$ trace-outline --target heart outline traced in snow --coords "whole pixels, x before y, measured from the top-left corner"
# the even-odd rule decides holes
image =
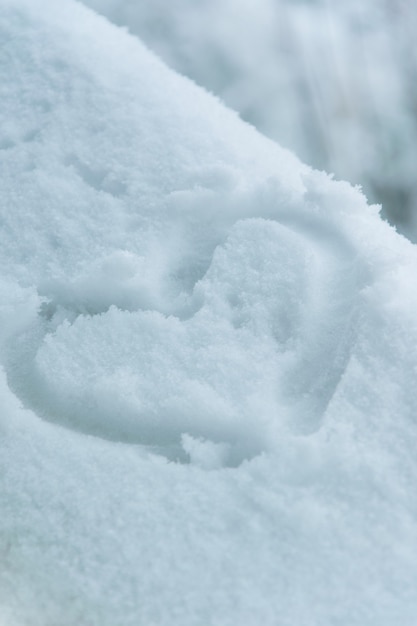
[[[206,92],[168,70],[139,42],[72,0],[2,0],[0,16],[0,182],[0,267],[0,621],[21,626],[69,625],[248,626],[287,624],[414,626],[416,611],[416,417],[417,325],[417,250],[384,223],[358,190],[302,165],[296,157],[265,139]],[[124,443],[119,442],[129,401],[134,408]],[[135,419],[140,402],[155,415],[155,428],[144,412]],[[157,413],[165,401],[171,410]]]
[[[10,385],[23,402],[45,418],[89,434],[164,449],[169,459],[184,459],[182,435],[231,447],[230,465],[265,451],[274,451],[278,441],[288,436],[314,433],[325,421],[352,357],[361,342],[361,324],[368,314],[362,289],[379,275],[371,255],[381,256],[381,243],[374,250],[366,240],[371,228],[393,248],[403,246],[357,191],[303,166],[291,154],[270,143],[186,79],[179,79],[134,40],[70,2],[63,11],[82,13],[85,26],[77,32],[66,32],[61,13],[51,12],[45,45],[36,44],[37,30],[44,28],[43,19],[23,0],[17,6],[10,4],[2,24],[5,30],[29,13],[29,34],[7,41],[6,54],[31,78],[17,108],[11,93],[5,93],[8,135],[16,138],[3,149],[7,186],[20,189],[23,198],[31,198],[36,211],[28,214],[18,195],[9,193],[12,210],[5,214],[4,271],[39,293],[41,314],[17,337],[8,338],[5,362]],[[90,39],[88,23],[91,18],[104,37],[110,34],[120,48],[103,53],[99,38]],[[24,54],[34,46],[42,63]],[[183,113],[185,100],[196,104]],[[113,124],[110,128],[106,118],[111,109]],[[22,244],[16,250],[17,232]]]
[[[149,260],[126,251],[114,252],[69,283],[42,280],[39,288],[45,299],[40,315],[22,340],[22,352],[14,345],[8,368],[10,383],[25,403],[49,420],[86,433],[118,441],[143,444],[173,460],[186,461],[192,446],[183,447],[184,435],[198,442],[201,450],[220,445],[222,463],[233,466],[262,452],[274,450],[279,440],[291,434],[307,434],[318,430],[349,359],[355,337],[360,297],[367,277],[366,265],[358,263],[354,245],[330,222],[324,224],[319,203],[325,203],[331,180],[322,175],[323,196],[316,192],[318,175],[313,182],[305,175],[306,190],[302,202],[280,197],[282,189],[273,178],[255,190],[185,194],[186,202],[199,202],[197,215],[205,215],[207,205],[220,204],[226,216],[197,224],[194,213],[178,229],[172,228],[169,241],[159,263],[153,247]],[[178,208],[178,194],[174,194],[174,208]],[[180,216],[188,215],[180,204]],[[248,217],[253,213],[266,217]]]

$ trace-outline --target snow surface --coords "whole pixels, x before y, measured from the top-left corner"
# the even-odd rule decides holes
[[[417,461],[417,329],[417,249],[379,218],[377,207],[367,205],[360,191],[304,166],[294,156],[263,137],[207,93],[168,69],[133,37],[72,0],[1,0],[0,27],[1,202],[0,361],[0,623],[12,626],[209,626],[394,626],[415,626],[417,613]]]
[[[382,204],[385,215],[413,241],[417,241],[417,180],[415,164],[417,160],[417,56],[415,42],[417,22],[417,3],[409,0],[187,0],[82,0],[88,5],[139,36],[171,66],[222,97],[225,102],[264,133],[293,150],[310,165],[335,173],[337,177],[361,184],[369,197]]]

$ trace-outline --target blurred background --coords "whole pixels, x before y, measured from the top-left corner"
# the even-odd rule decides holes
[[[294,151],[304,162],[361,186],[371,202],[382,204],[382,214],[401,232],[417,243],[417,44],[417,0],[83,0],[86,4],[137,35],[171,66],[217,95],[263,133]]]

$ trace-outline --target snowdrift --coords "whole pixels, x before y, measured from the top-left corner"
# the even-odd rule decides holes
[[[209,94],[168,69],[137,40],[72,0],[2,0],[0,20],[1,281],[0,286],[0,464],[0,621],[12,625],[236,625],[414,625],[417,605],[416,459],[417,291],[413,289],[417,268],[417,250],[378,217],[378,207],[368,206],[360,191],[307,168],[291,154],[258,134]]]

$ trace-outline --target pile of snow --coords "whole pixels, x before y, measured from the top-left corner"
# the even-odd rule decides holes
[[[414,171],[417,158],[417,94],[414,86],[417,82],[417,56],[414,47],[417,3],[400,0],[240,0],[140,0],[83,0],[87,4],[140,37],[170,65],[220,96],[260,130],[292,150],[313,166],[333,172],[339,177],[361,184],[370,198],[383,204],[385,215],[412,239],[417,241],[417,178]]]
[[[0,622],[11,626],[186,625],[414,626],[417,612],[417,537],[416,458],[417,291],[412,289],[417,269],[417,250],[380,219],[358,190],[305,167],[291,154],[258,134],[210,95],[168,69],[137,40],[72,0],[3,0],[0,21],[1,268],[0,295]]]

